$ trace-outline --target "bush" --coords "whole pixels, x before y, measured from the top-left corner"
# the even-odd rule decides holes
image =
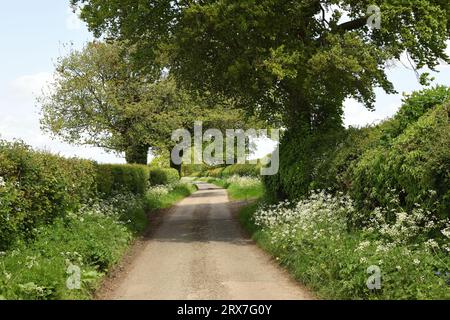
[[[343,131],[332,131],[318,135],[314,135],[307,131],[300,129],[291,129],[285,132],[280,142],[280,168],[278,174],[270,176],[264,176],[263,180],[266,188],[268,201],[275,202],[279,199],[297,199],[306,195],[314,178],[314,170],[316,165],[322,161],[326,161],[328,152],[336,147],[342,138]]]
[[[448,127],[445,123],[447,116],[444,110],[427,120],[423,119],[450,98],[450,89],[445,87],[435,88],[416,92],[406,97],[398,113],[391,119],[385,121],[378,125],[361,128],[351,128],[342,131],[336,130],[318,137],[298,130],[291,130],[285,133],[280,144],[280,170],[277,175],[264,177],[264,181],[268,199],[272,202],[282,199],[298,199],[306,196],[309,191],[317,189],[328,189],[334,192],[340,191],[352,194],[358,201],[360,208],[366,207],[370,210],[379,205],[386,205],[390,201],[386,195],[390,188],[401,191],[400,199],[405,208],[409,208],[416,202],[422,202],[428,209],[436,199],[439,203],[441,213],[448,209],[449,197],[446,193],[449,188],[447,159],[448,141]],[[422,133],[422,126],[427,126],[428,133]],[[438,192],[435,196],[430,197],[430,190]]]
[[[42,224],[51,223],[56,217],[63,217],[68,212],[78,210],[81,204],[85,202],[95,194],[95,167],[92,162],[78,159],[67,159],[44,152],[33,151],[27,146],[20,142],[9,143],[4,141],[0,141],[0,250],[4,250],[17,240],[23,238],[28,239],[32,237],[35,228]]]
[[[233,164],[235,165],[226,166],[222,172],[222,177],[229,177],[237,175],[240,176],[251,176],[258,177],[260,176],[260,172],[261,166],[260,164],[254,165],[256,164]]]
[[[201,175],[202,172],[206,173],[208,169],[208,166],[205,164],[185,164],[183,165],[182,166],[182,176],[186,177],[187,176]]]
[[[110,164],[106,165],[97,165],[97,187],[99,194],[103,197],[109,197],[121,193],[131,193],[137,195],[144,195],[147,189],[149,174],[149,170],[147,166],[141,165],[115,165]]]
[[[219,168],[210,169],[206,172],[206,176],[211,177],[217,178],[221,178],[222,176],[223,170],[224,172],[225,167],[217,167]]]
[[[147,209],[152,210],[167,208],[171,206],[176,202],[188,196],[197,190],[195,186],[191,184],[185,183],[181,183],[174,185],[161,185],[150,187],[145,197]]]
[[[211,168],[205,171],[203,171],[203,175],[208,177],[221,178],[226,178],[234,176],[247,176],[259,177],[260,173],[261,165],[259,164],[235,164],[231,165],[222,167]]]
[[[154,186],[161,185],[165,185],[177,183],[180,179],[179,173],[176,169],[170,168],[160,169],[162,168],[151,168],[150,171],[149,177],[150,185]]]
[[[449,105],[443,105],[430,110],[415,123],[409,126],[403,133],[393,140],[390,147],[381,146],[367,151],[356,165],[352,174],[353,180],[351,191],[352,196],[362,208],[372,209],[378,206],[390,207],[392,199],[388,196],[392,191],[399,192],[399,205],[406,209],[413,209],[418,202],[427,209],[434,211],[436,201],[438,205],[437,211],[442,215],[448,217],[450,210],[450,138]]]

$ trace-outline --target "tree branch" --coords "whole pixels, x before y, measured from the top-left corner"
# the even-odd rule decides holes
[[[346,22],[336,26],[335,31],[340,32],[350,31],[358,29],[363,27],[367,24],[368,16],[365,16],[360,18]]]

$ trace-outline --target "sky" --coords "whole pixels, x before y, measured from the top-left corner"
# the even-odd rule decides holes
[[[93,160],[103,163],[124,163],[123,157],[108,153],[98,148],[73,146],[53,139],[39,130],[40,111],[35,101],[44,86],[51,80],[55,60],[65,52],[64,45],[69,43],[75,48],[81,48],[85,43],[93,38],[85,26],[70,9],[68,0],[41,0],[37,1],[23,0],[0,0],[2,7],[0,11],[0,37],[1,41],[0,60],[0,138],[7,140],[20,139],[35,148],[49,151],[70,157],[74,156]],[[378,122],[395,114],[401,104],[403,92],[409,93],[421,88],[413,72],[400,64],[388,71],[389,78],[394,84],[399,94],[389,95],[378,89],[375,112],[368,111],[354,100],[350,99],[345,102],[345,126],[360,126]],[[435,84],[442,84],[450,86],[450,67],[442,65],[438,68],[441,72],[434,75],[436,79]],[[254,157],[262,156],[270,152],[274,144],[266,140],[262,140]]]

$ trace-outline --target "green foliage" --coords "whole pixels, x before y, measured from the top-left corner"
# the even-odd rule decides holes
[[[150,168],[149,175],[149,177],[150,185],[154,186],[161,185],[168,185],[176,183],[181,179],[177,170],[172,168]]]
[[[235,164],[226,166],[207,169],[199,172],[205,176],[217,178],[228,178],[234,176],[260,177],[260,173],[261,165],[259,164]]]
[[[39,99],[43,113],[42,124],[43,128],[67,142],[86,145],[92,145],[119,152],[125,152],[128,163],[147,164],[147,154],[150,147],[165,147],[170,138],[172,130],[182,127],[184,111],[190,110],[187,96],[177,88],[173,79],[154,79],[150,76],[136,71],[130,61],[130,56],[133,51],[132,46],[117,42],[112,43],[90,42],[81,50],[73,50],[65,57],[60,58],[56,64],[56,76],[50,90]],[[179,112],[179,108],[183,108],[183,112]]]
[[[450,87],[442,86],[438,86],[431,89],[427,89],[420,91],[413,92],[411,95],[407,95],[403,101],[403,104],[399,111],[394,118],[399,121],[400,133],[404,130],[411,124],[417,121],[417,120],[431,109],[446,102],[450,101]]]
[[[435,207],[435,202],[438,202],[438,212],[444,216],[449,216],[450,208],[450,138],[449,105],[442,105],[430,110],[415,123],[411,124],[404,132],[392,141],[389,147],[383,145],[365,152],[361,159],[356,165],[353,172],[353,182],[351,188],[351,194],[359,203],[363,207],[371,209],[378,206],[390,207],[391,200],[388,196],[391,190],[396,190],[400,196],[400,206],[410,210],[418,203],[427,208],[431,209]]]
[[[300,198],[307,194],[311,185],[316,179],[316,166],[324,161],[327,161],[327,153],[338,145],[341,138],[344,133],[344,130],[333,130],[318,132],[312,134],[301,128],[291,129],[285,132],[280,142],[279,153],[280,151],[280,168],[278,174],[271,176],[264,176],[263,178],[268,194],[268,198],[275,202],[278,199],[295,199]]]
[[[207,170],[208,170],[208,166],[204,164],[183,164],[182,167],[182,174],[184,177],[198,175],[196,176],[201,176],[204,171],[205,175]]]
[[[304,135],[297,131],[288,131],[282,139],[280,147],[280,170],[277,175],[264,177],[268,199],[273,202],[279,199],[297,199],[306,196],[309,191],[317,189],[328,189],[334,192],[342,191],[350,194],[357,202],[361,209],[371,210],[378,206],[389,206],[391,190],[395,189],[400,194],[400,205],[406,209],[411,209],[415,203],[420,203],[426,208],[444,215],[449,211],[448,191],[450,184],[448,176],[449,166],[448,144],[450,146],[448,120],[448,105],[449,89],[443,86],[418,92],[406,97],[398,113],[391,119],[385,121],[378,125],[359,129],[351,128],[320,139]]]
[[[93,162],[75,159],[67,159],[44,152],[33,151],[27,146],[20,142],[11,143],[0,141],[0,250],[7,248],[17,240],[23,238],[28,239],[32,237],[35,228],[40,225],[52,222],[56,217],[64,217],[68,212],[76,210],[91,197],[95,195],[95,168]]]
[[[261,166],[260,164],[254,165],[256,164],[236,164],[228,166],[222,171],[221,176],[227,178],[227,177],[231,177],[235,175],[242,176],[249,176],[258,177],[260,176],[260,172]]]
[[[236,175],[226,178],[204,178],[206,182],[214,184],[222,188],[227,189],[229,197],[234,200],[253,200],[258,199],[263,197],[264,193],[264,187],[260,179],[255,177],[247,176],[241,176]]]
[[[213,177],[218,178],[222,177],[222,174],[226,167],[220,167],[216,168],[207,170],[206,175],[209,177]]]
[[[167,208],[171,206],[180,200],[190,195],[197,190],[195,186],[191,184],[180,183],[172,186],[168,185],[164,186],[159,185],[151,188],[147,191],[145,198],[147,210],[154,210]]]
[[[381,30],[372,30],[367,23],[368,19],[367,8],[374,3],[370,0],[320,1],[303,0],[295,1],[240,1],[228,0],[197,2],[184,5],[174,5],[169,1],[157,1],[140,5],[116,0],[72,0],[81,10],[81,17],[98,37],[102,35],[115,39],[125,39],[138,48],[136,59],[150,70],[168,68],[185,84],[196,89],[239,99],[245,103],[246,109],[262,116],[273,124],[281,120],[290,128],[299,122],[306,127],[321,128],[327,123],[341,123],[342,102],[352,96],[372,108],[375,97],[374,87],[381,87],[388,92],[395,92],[385,73],[385,62],[397,59],[406,51],[419,69],[426,66],[433,70],[440,58],[449,61],[445,51],[450,33],[450,2],[441,0],[401,1],[381,0],[376,2],[382,13]],[[343,16],[349,17],[350,21],[341,22]],[[426,83],[426,76],[421,76],[421,81]]]
[[[272,254],[280,264],[284,266],[301,282],[309,287],[323,299],[450,299],[450,291],[447,286],[449,258],[445,251],[439,249],[439,245],[435,240],[415,241],[417,237],[410,238],[404,237],[404,233],[420,233],[430,220],[420,214],[421,219],[410,224],[400,220],[395,225],[378,222],[364,230],[349,231],[347,227],[348,214],[354,211],[350,200],[340,197],[333,197],[323,193],[313,195],[309,198],[297,203],[282,203],[271,207],[252,205],[243,209],[240,215],[241,222],[260,246]],[[379,266],[381,270],[381,290],[371,290],[367,288],[368,266]],[[388,239],[383,239],[382,233],[390,234]],[[448,238],[442,245],[448,250]],[[407,214],[403,212],[397,212],[399,216]]]
[[[145,215],[143,203],[140,198],[120,196],[107,202],[92,203],[76,213],[64,218],[57,218],[52,224],[40,227],[36,232],[35,240],[31,243],[23,243],[0,256],[0,295],[7,299],[52,300],[71,299],[89,299],[100,283],[101,279],[111,266],[119,260],[128,246],[134,234],[142,231],[142,219]],[[69,290],[66,284],[69,277],[67,270],[70,265],[74,265],[80,268],[81,289]]]
[[[136,195],[144,195],[147,189],[149,177],[149,170],[147,166],[141,165],[96,165],[97,173],[97,186],[99,194],[104,197],[109,197],[121,193],[126,193],[130,192]]]

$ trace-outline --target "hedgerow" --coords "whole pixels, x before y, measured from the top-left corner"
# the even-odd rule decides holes
[[[313,134],[306,134],[300,130],[288,132],[283,136],[280,147],[280,170],[277,175],[264,177],[264,181],[268,198],[274,202],[280,199],[299,199],[306,196],[313,189],[328,189],[334,192],[349,193],[356,201],[360,209],[372,210],[376,206],[389,204],[388,191],[395,189],[399,194],[401,205],[408,210],[418,202],[427,208],[435,210],[435,202],[439,203],[437,210],[442,214],[449,211],[449,157],[448,151],[449,139],[448,108],[450,96],[450,89],[444,86],[421,91],[405,97],[402,107],[394,117],[375,126],[330,131],[329,135],[318,137]]]
[[[44,152],[34,151],[21,142],[10,142],[0,141],[0,250],[6,249],[18,239],[23,238],[27,239],[31,238],[37,226],[51,222],[56,218],[65,216],[68,212],[77,210],[82,204],[95,195],[96,190],[95,167],[93,162],[76,159],[67,159]]]
[[[205,171],[195,172],[197,175],[218,178],[226,178],[234,176],[244,176],[248,177],[251,176],[256,177],[260,176],[260,172],[261,166],[260,164],[235,164],[233,165],[223,166],[206,169]]]
[[[168,185],[176,183],[181,179],[177,170],[172,168],[151,168],[149,172],[149,181],[151,186],[164,185]]]
[[[380,206],[389,208],[392,200],[388,195],[394,191],[398,194],[401,207],[411,210],[418,204],[428,209],[436,208],[438,214],[449,217],[450,209],[450,138],[449,105],[442,105],[430,110],[415,123],[409,126],[403,133],[393,140],[389,147],[381,146],[367,151],[356,165],[352,173],[353,181],[350,189],[352,197],[358,202],[361,208],[373,209],[375,207]]]
[[[157,170],[141,165],[101,165],[91,161],[75,159],[68,159],[45,152],[35,151],[21,142],[11,143],[0,140],[0,299],[89,299],[104,275],[120,258],[134,236],[143,232],[148,224],[147,212],[168,206],[193,192],[195,188],[191,185],[178,184],[179,179],[178,172],[172,169]],[[68,269],[73,266],[80,269],[80,288],[70,289],[67,284],[69,278]],[[168,185],[149,188],[151,177],[154,183]],[[165,194],[158,193],[162,188]]]
[[[149,168],[144,165],[113,165],[109,164],[103,165],[96,165],[97,174],[96,179],[98,192],[105,197],[109,197],[119,193],[125,193],[130,192],[137,195],[144,195],[147,189],[149,177]]]

